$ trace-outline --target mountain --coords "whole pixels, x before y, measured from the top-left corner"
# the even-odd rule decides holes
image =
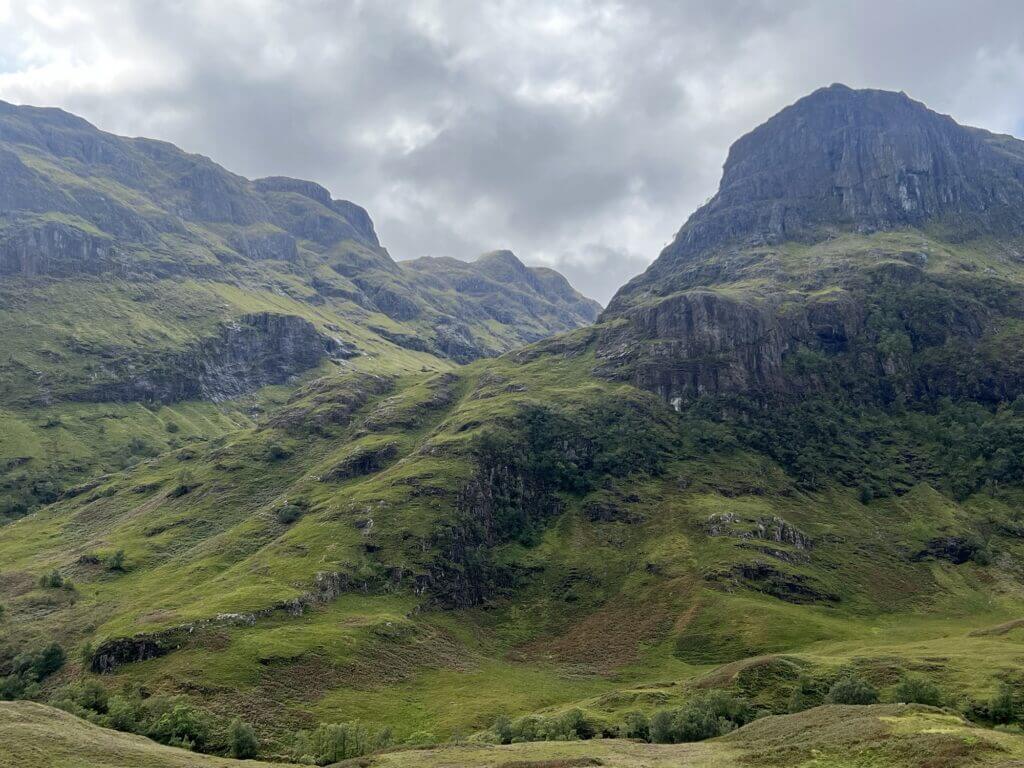
[[[6,341],[0,367],[0,520],[53,499],[75,481],[137,461],[192,439],[213,438],[249,422],[269,388],[337,368],[396,370],[444,369],[592,322],[600,309],[551,270],[526,268],[508,251],[468,265],[448,258],[395,262],[381,246],[367,211],[312,182],[275,176],[251,181],[164,142],[113,136],[64,111],[0,104],[0,332]]]
[[[735,143],[729,153],[718,194],[693,215],[650,268],[618,291],[601,319],[621,323],[604,337],[598,352],[608,375],[632,381],[673,401],[726,392],[785,399],[836,388],[876,402],[964,397],[992,404],[1015,399],[1022,391],[1024,360],[1019,353],[1024,250],[1024,142],[959,125],[901,94],[830,86],[798,101]]]
[[[693,216],[647,272],[624,287],[595,323],[464,365],[386,341],[402,327],[350,323],[329,355],[378,339],[370,366],[365,353],[261,395],[259,412],[218,411],[239,420],[208,440],[177,444],[126,469],[67,488],[61,498],[4,527],[0,542],[0,667],[5,695],[45,699],[101,723],[171,741],[202,736],[204,750],[225,751],[227,723],[238,716],[258,727],[264,757],[304,755],[318,723],[343,723],[369,750],[388,741],[422,745],[472,735],[473,746],[366,757],[383,765],[463,755],[470,766],[496,760],[652,762],[672,748],[712,764],[963,765],[1012,760],[1020,746],[991,725],[1019,722],[1020,636],[1024,611],[1024,401],[1021,397],[1024,263],[1019,248],[1019,141],[961,127],[900,95],[833,86],[802,99],[738,142],[729,154],[719,195]],[[475,297],[465,308],[580,307],[562,282],[499,251],[471,264],[427,259],[402,266],[429,290]],[[491,743],[588,739],[598,735],[678,742],[722,736],[692,749],[598,741],[595,749]],[[878,700],[955,707],[973,726],[946,710],[838,706]]]

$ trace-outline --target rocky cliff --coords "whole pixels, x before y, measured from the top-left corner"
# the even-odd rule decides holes
[[[777,244],[788,241],[815,242],[843,232],[867,233],[913,226],[933,226],[958,241],[988,235],[1014,238],[1024,234],[1024,141],[963,126],[900,93],[872,90],[856,90],[837,84],[808,95],[735,142],[729,150],[717,195],[694,213],[648,271],[623,287],[609,305],[608,315],[616,314],[646,292],[662,295],[675,289],[674,275],[708,253],[719,249]]]
[[[359,354],[357,349],[329,336],[322,335],[308,320],[294,316],[259,313],[222,325],[215,335],[198,341],[185,351],[169,355],[154,367],[138,369],[130,362],[121,363],[113,373],[113,381],[79,393],[74,399],[96,402],[140,402],[171,403],[186,400],[205,400],[219,402],[238,397],[266,385],[280,384],[328,359],[347,359]]]
[[[621,289],[604,314],[597,352],[600,374],[629,380],[677,404],[697,396],[736,393],[765,397],[792,396],[840,386],[870,398],[965,396],[998,401],[1021,393],[1021,366],[997,352],[1021,315],[1024,214],[1024,142],[962,126],[901,94],[833,86],[805,97],[735,143],[730,150],[718,194],[693,215],[650,268]]]

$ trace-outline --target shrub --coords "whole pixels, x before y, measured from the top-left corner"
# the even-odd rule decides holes
[[[801,712],[814,707],[822,703],[824,697],[815,685],[813,680],[805,676],[801,676],[798,680],[791,694],[788,705],[788,712],[793,713]]]
[[[314,731],[300,733],[297,754],[301,756],[310,756],[317,765],[325,765],[343,760],[360,756],[381,747],[386,746],[390,739],[388,732],[375,732],[362,723],[351,722],[334,724],[321,723]]]
[[[620,736],[624,738],[640,739],[646,741],[650,740],[650,723],[648,717],[643,712],[637,711],[632,711],[625,714],[624,722],[619,729]]]
[[[878,702],[878,691],[866,681],[862,679],[851,676],[840,679],[834,683],[829,691],[828,698],[829,702],[835,704],[860,705],[870,705]]]
[[[107,713],[109,705],[109,699],[107,691],[103,686],[94,681],[86,681],[70,687],[68,692],[75,703],[85,709],[101,714]]]
[[[259,746],[255,731],[252,726],[237,718],[232,721],[229,727],[228,734],[229,747],[232,757],[239,759],[250,759],[256,757]]]
[[[166,431],[171,434],[179,433],[180,429],[179,425],[175,422],[167,422],[165,426]]]
[[[941,703],[942,696],[937,686],[926,678],[919,676],[906,676],[894,690],[895,701],[903,703],[915,703],[938,707]]]
[[[205,713],[186,702],[178,700],[171,704],[149,727],[147,735],[155,740],[168,745],[179,746],[189,749],[201,749],[207,741],[210,730],[209,718]]]
[[[125,571],[125,553],[123,549],[120,549],[105,558],[105,563],[107,568],[112,571]]]
[[[679,709],[657,711],[650,721],[650,740],[659,743],[677,743],[698,741],[722,735],[754,719],[755,713],[748,700],[719,691],[713,691]]]
[[[0,699],[10,700],[35,698],[39,693],[39,683],[60,669],[65,664],[65,654],[60,645],[54,643],[37,650],[26,650],[15,656],[10,665],[10,674],[0,680]]]
[[[50,572],[43,575],[40,579],[40,587],[44,588],[57,589],[65,586],[65,582],[59,570],[55,569]]]
[[[298,504],[287,503],[277,509],[275,516],[278,522],[285,525],[293,523],[301,517],[303,513],[303,509]]]
[[[63,687],[53,698],[53,705],[82,717],[93,719],[95,715],[104,715],[108,709],[108,695],[106,689],[101,685],[93,681],[87,681]]]
[[[989,707],[989,711],[992,722],[1000,724],[1007,724],[1016,721],[1016,710],[1013,687],[1006,682],[1000,684],[997,692],[990,702]]]
[[[266,448],[265,455],[268,460],[274,462],[283,460],[288,458],[292,455],[292,451],[286,446],[279,443],[271,443]]]
[[[511,743],[513,737],[512,722],[508,716],[504,715],[499,715],[492,726],[491,730],[497,742],[501,744],[507,744]]]
[[[138,704],[133,700],[120,696],[114,696],[109,699],[105,725],[116,730],[127,732],[139,732],[140,710]]]

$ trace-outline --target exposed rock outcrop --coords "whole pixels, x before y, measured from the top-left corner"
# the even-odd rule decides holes
[[[157,366],[135,372],[127,363],[114,373],[114,381],[80,393],[75,399],[103,402],[129,402],[134,401],[167,403],[200,398],[217,402],[237,397],[263,386],[282,383],[328,358],[347,358],[359,353],[356,349],[336,339],[323,335],[308,321],[296,316],[261,313],[242,317],[236,322],[224,325],[216,336],[202,340],[185,352],[174,354]]]
[[[398,455],[398,445],[394,442],[389,442],[382,445],[367,447],[355,451],[322,475],[320,479],[324,482],[343,482],[350,479],[376,473],[380,471]]]
[[[684,263],[723,246],[818,240],[835,231],[869,232],[928,222],[948,227],[960,240],[980,234],[1021,235],[1024,231],[1024,142],[963,126],[900,93],[872,90],[855,90],[835,84],[804,97],[734,143],[729,152],[718,193],[707,204],[695,212],[649,270],[623,287],[609,305],[607,316],[617,315],[638,297],[650,291],[662,295],[672,290],[672,278]]]
[[[85,274],[96,275],[126,267],[126,260],[121,257],[113,238],[97,233],[92,233],[68,224],[57,222],[51,222],[35,226],[29,225],[13,226],[0,233],[0,275],[69,277]]]
[[[811,537],[779,516],[762,516],[750,519],[746,519],[735,513],[721,513],[710,516],[705,524],[705,531],[710,536],[725,536],[743,539],[753,539],[789,545],[799,550],[810,550],[813,545]]]
[[[947,253],[947,243],[985,236],[1003,243],[992,256],[1002,261],[1022,259],[1014,239],[1024,236],[1024,142],[959,125],[898,93],[853,90],[838,85],[812,93],[736,142],[729,152],[718,194],[692,216],[651,267],[620,290],[601,317],[596,350],[598,375],[629,381],[657,393],[674,406],[704,395],[748,395],[762,402],[840,388],[868,401],[965,396],[996,402],[1024,393],[1024,362],[982,350],[982,340],[1006,318],[1022,318],[1020,289],[991,268],[981,271],[969,256],[943,270],[932,266],[926,242]],[[859,235],[896,229],[905,243],[913,226],[922,250],[865,246]],[[839,236],[856,251],[848,258],[830,241]]]

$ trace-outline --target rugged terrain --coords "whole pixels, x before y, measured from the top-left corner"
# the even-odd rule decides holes
[[[507,250],[484,255],[473,264],[439,258],[397,263],[381,248],[367,212],[312,182],[279,177],[250,181],[164,142],[110,135],[63,111],[0,104],[0,333],[4,340],[0,369],[0,521],[52,500],[73,483],[198,439],[214,438],[251,423],[272,393],[262,389],[343,368],[397,371],[442,370],[594,321],[599,308],[551,270],[526,267]]]
[[[1024,354],[1024,142],[959,125],[900,94],[832,87],[811,94],[735,143],[717,196],[695,213],[648,271],[623,287],[596,324],[470,363],[438,345],[411,350],[391,303],[324,325],[324,305],[269,291],[309,322],[274,328],[329,360],[300,379],[242,401],[178,346],[169,376],[136,376],[130,396],[150,399],[149,415],[185,407],[216,420],[205,441],[162,445],[133,467],[86,481],[1,532],[0,543],[1,660],[57,638],[72,653],[63,669],[40,682],[37,698],[58,697],[75,680],[147,697],[180,696],[210,712],[222,726],[238,715],[257,727],[267,755],[292,754],[295,731],[354,719],[390,729],[395,741],[419,744],[477,735],[474,745],[425,753],[438,764],[490,764],[495,749],[478,736],[504,715],[556,719],[580,710],[589,735],[621,735],[630,715],[682,707],[720,690],[745,701],[761,718],[716,741],[676,750],[695,759],[817,765],[967,765],[1018,759],[1016,735],[977,728],[1019,722],[1024,558]],[[396,274],[425,273],[418,291],[548,295],[565,310],[575,300],[562,283],[499,252],[471,265],[440,259],[395,266]],[[253,345],[251,328],[268,322],[245,285],[247,313],[228,330],[213,323],[200,345],[245,380],[276,384]],[[851,676],[867,682],[887,701],[900,702],[907,679],[927,679],[948,711],[815,708],[834,684]],[[510,745],[520,761],[600,759],[610,765],[657,764],[658,747],[589,740],[584,745]],[[802,723],[826,743],[792,756],[771,750],[803,743],[784,724]],[[127,393],[112,373],[89,388],[90,404]],[[839,731],[863,724],[868,744],[854,762]],[[176,403],[157,393],[181,391],[207,398]],[[371,764],[415,764],[400,751]],[[33,419],[66,412],[25,404]],[[384,270],[367,255],[358,270]]]
[[[575,768],[594,765],[621,768],[657,768],[684,765],[694,768],[725,768],[736,765],[847,768],[882,765],[898,768],[940,765],[1013,766],[1024,753],[1024,740],[1018,735],[999,733],[975,727],[951,713],[920,707],[889,706],[850,708],[824,707],[797,715],[768,718],[718,740],[698,744],[658,745],[619,740],[529,743],[502,746],[461,744],[429,748],[393,750],[346,764],[373,767],[455,768],[465,766],[487,766],[493,768]],[[192,768],[260,768],[270,763],[216,758],[158,745],[146,739],[97,727],[58,710],[31,703],[0,704],[0,735],[7,750],[0,758],[0,765],[22,768],[100,768]],[[45,738],[46,748],[38,746]]]

